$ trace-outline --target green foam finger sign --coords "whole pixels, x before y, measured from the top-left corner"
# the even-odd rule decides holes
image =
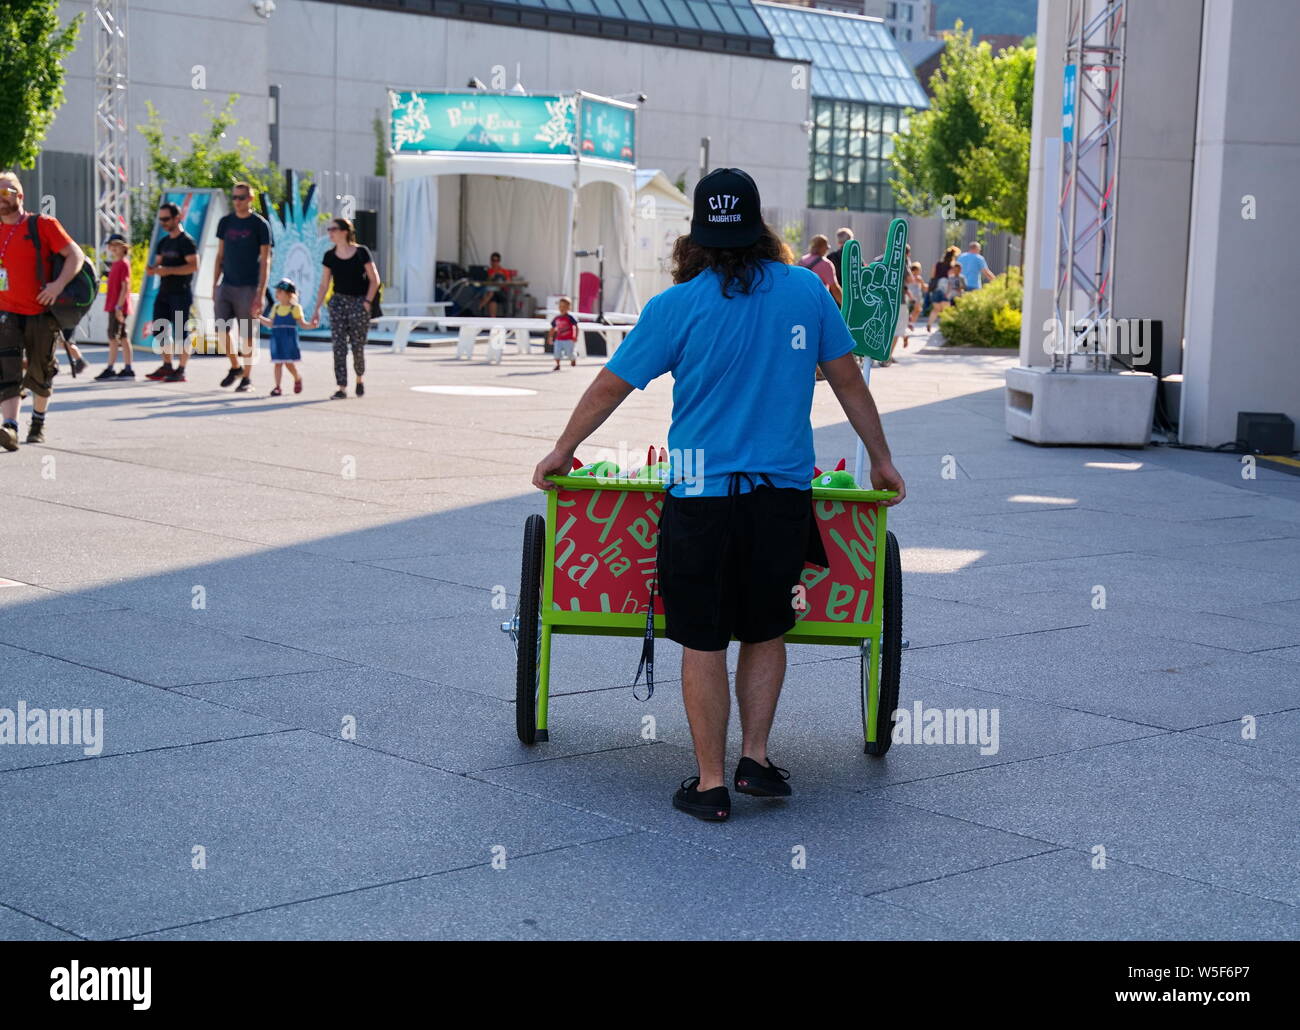
[[[864,266],[859,242],[853,238],[844,245],[841,262],[843,293],[841,313],[855,343],[854,353],[875,360],[885,361],[889,353],[900,306],[905,270],[905,248],[907,240],[907,222],[900,217],[890,222],[882,260]]]

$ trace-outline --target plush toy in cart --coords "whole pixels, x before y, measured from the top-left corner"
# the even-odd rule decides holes
[[[846,459],[841,459],[834,469],[826,472],[814,467],[814,477],[810,485],[815,488],[832,489],[857,489],[858,486],[851,473],[846,470]]]

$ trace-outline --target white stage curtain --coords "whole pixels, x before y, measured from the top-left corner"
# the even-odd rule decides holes
[[[431,176],[426,176],[396,183],[394,217],[396,232],[396,269],[380,271],[399,285],[402,302],[406,304],[428,303],[434,301],[438,230],[438,179]]]
[[[608,182],[598,182],[584,185],[579,193],[579,210],[574,250],[593,250],[600,245],[605,246],[604,265],[604,310],[608,311],[639,313],[638,297],[632,281],[633,266],[630,198],[624,190]],[[598,272],[598,265],[594,258],[578,259],[577,266],[580,271]]]
[[[466,178],[465,194],[466,220],[466,264],[487,265],[492,251],[501,252],[503,266],[514,270],[529,283],[527,292],[537,299],[539,308],[544,305],[547,295],[563,293],[568,211],[568,190],[530,180],[471,175]]]

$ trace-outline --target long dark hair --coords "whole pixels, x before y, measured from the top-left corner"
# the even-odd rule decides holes
[[[754,243],[746,247],[734,249],[711,248],[698,245],[687,235],[679,236],[674,245],[672,257],[672,274],[674,283],[683,283],[691,280],[707,269],[717,272],[721,278],[722,296],[730,298],[733,288],[740,293],[749,294],[761,279],[763,274],[762,262],[767,261],[789,264],[791,253],[783,241],[765,222],[762,233]]]

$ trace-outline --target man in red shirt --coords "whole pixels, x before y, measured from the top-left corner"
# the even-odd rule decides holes
[[[15,174],[0,172],[0,424],[0,447],[11,452],[18,448],[18,423],[21,389],[29,390],[33,398],[33,411],[26,443],[44,443],[43,429],[55,372],[55,345],[60,336],[59,325],[47,310],[80,269],[85,255],[54,217],[28,215],[23,208],[23,187]],[[36,218],[41,248],[46,267],[38,270],[35,249],[29,234],[29,218]],[[50,258],[57,253],[65,259],[59,276],[49,282]],[[28,365],[25,376],[23,372],[24,356]]]

